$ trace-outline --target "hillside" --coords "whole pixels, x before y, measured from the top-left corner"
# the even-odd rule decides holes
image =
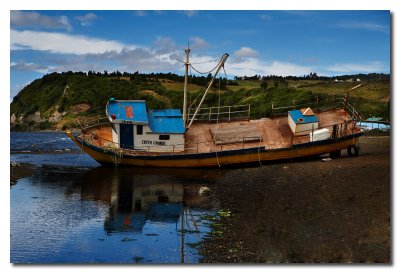
[[[73,121],[77,118],[92,115],[104,115],[105,106],[109,98],[122,99],[145,99],[149,109],[176,108],[181,108],[183,97],[183,76],[171,74],[130,74],[117,72],[112,74],[73,72],[65,73],[52,73],[34,81],[24,88],[13,100],[10,106],[11,130],[22,130],[64,129],[77,126]],[[347,90],[359,82],[335,81],[331,78],[323,79],[284,78],[270,76],[265,79],[236,79],[235,81],[217,80],[205,101],[205,106],[245,104],[250,104],[252,110],[251,117],[256,118],[264,117],[271,114],[271,105],[278,107],[316,102],[321,106],[339,96],[345,96]],[[382,78],[362,79],[363,86],[351,93],[352,102],[360,111],[364,117],[379,116],[390,120],[390,83],[388,75]],[[191,77],[189,81],[189,104],[196,99],[203,90],[211,75],[204,77]]]

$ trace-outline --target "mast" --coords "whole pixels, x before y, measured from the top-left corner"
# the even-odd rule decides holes
[[[349,95],[350,91],[351,91],[361,86],[363,84],[360,84],[348,90],[347,93],[345,100],[345,104],[344,109],[346,110],[348,103]]]
[[[221,68],[222,67],[229,56],[229,54],[225,53],[222,57],[218,65],[213,77],[210,82],[203,96],[190,121],[188,127],[187,125],[188,130],[189,128],[193,122],[208,92],[212,85],[215,78],[219,72]]]
[[[187,117],[187,89],[188,75],[189,59],[189,55],[190,51],[189,46],[188,47],[185,51],[186,55],[185,68],[185,75],[184,88],[184,92],[183,111],[183,124],[186,131]]]

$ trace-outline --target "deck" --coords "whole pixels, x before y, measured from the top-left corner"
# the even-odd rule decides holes
[[[231,150],[262,147],[266,149],[273,149],[286,148],[290,147],[294,144],[309,143],[309,135],[304,136],[294,137],[288,123],[288,116],[281,117],[264,118],[256,120],[223,122],[219,123],[193,123],[189,130],[185,133],[185,151],[179,153],[202,153]],[[339,136],[350,134],[354,128],[354,133],[359,132],[359,129],[355,127],[349,115],[342,109],[336,109],[321,112],[314,111],[319,121],[319,129],[328,128],[332,134],[333,129],[333,125],[338,124],[338,132]],[[90,142],[96,146],[105,147],[110,146],[112,139],[111,126],[103,126],[89,130],[94,135],[98,137],[91,137]],[[132,150],[128,153],[137,154],[143,153],[148,154],[160,154],[158,153],[141,152]]]
[[[267,149],[274,149],[291,147],[293,137],[293,144],[299,144],[309,142],[309,136],[302,136],[294,137],[288,123],[288,116],[281,117],[265,118],[262,119],[245,121],[235,121],[216,124],[217,123],[201,123],[193,124],[186,134],[185,138],[186,144],[186,148],[190,150],[195,150],[200,153],[205,152],[210,152],[218,150],[232,150],[245,148],[264,147]],[[334,124],[343,124],[352,120],[343,109],[338,109],[321,112],[314,112],[319,120],[319,129],[323,128],[327,128],[332,132]],[[225,131],[233,132],[224,144],[219,143],[213,144],[213,134],[209,132]],[[254,129],[248,130],[248,137],[255,141],[238,141],[233,143],[229,140],[233,138],[238,138],[242,136],[243,128],[256,128],[257,132]],[[352,126],[348,123],[348,134]],[[262,137],[259,139],[255,139],[258,134]]]

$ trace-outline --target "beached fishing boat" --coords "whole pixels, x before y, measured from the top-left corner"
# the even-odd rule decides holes
[[[185,168],[190,167],[213,167],[251,163],[262,164],[269,161],[291,159],[320,155],[329,153],[333,156],[339,156],[344,148],[352,156],[357,156],[359,151],[358,140],[362,133],[357,124],[361,117],[358,113],[348,102],[349,96],[340,99],[333,107],[324,108],[298,107],[292,106],[283,114],[255,120],[250,119],[250,105],[220,106],[202,108],[202,104],[215,79],[228,57],[228,54],[224,54],[215,68],[215,72],[194,112],[187,105],[187,87],[190,49],[186,49],[184,97],[182,111],[178,109],[148,110],[144,100],[117,100],[111,97],[106,106],[106,116],[78,121],[82,131],[75,133],[68,129],[66,133],[84,152],[103,165],[126,165],[152,167]]]

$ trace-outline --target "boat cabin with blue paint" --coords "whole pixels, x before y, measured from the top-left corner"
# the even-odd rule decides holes
[[[293,110],[288,112],[288,123],[292,131],[295,136],[307,135],[311,132],[318,129],[319,125],[319,121],[317,117],[311,108],[304,108],[306,109],[301,109]]]
[[[178,152],[184,150],[184,135],[185,131],[183,123],[182,112],[178,109],[148,110],[144,100],[116,100],[112,98],[108,101],[106,108],[106,113],[108,118],[112,125],[112,141],[117,144],[119,148],[138,150],[143,150],[151,152],[164,152],[173,151]]]

